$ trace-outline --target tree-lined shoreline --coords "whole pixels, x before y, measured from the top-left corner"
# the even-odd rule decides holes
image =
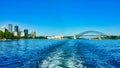
[[[14,36],[12,33],[8,32],[4,32],[0,31],[0,41],[13,40],[26,39],[47,39],[47,36],[37,36],[34,38],[30,37],[26,37]],[[102,39],[109,40],[109,39],[113,40],[120,39],[120,36],[115,36],[114,35],[110,36],[102,37]]]
[[[13,40],[26,39],[47,39],[47,37],[45,36],[37,36],[34,38],[30,37],[26,37],[14,36],[12,33],[8,32],[4,32],[0,31],[0,41],[9,40]]]

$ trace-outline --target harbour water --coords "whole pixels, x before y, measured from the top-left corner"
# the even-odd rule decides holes
[[[100,40],[102,41],[96,40],[15,40],[17,41],[0,42],[0,68],[120,68],[120,40]]]

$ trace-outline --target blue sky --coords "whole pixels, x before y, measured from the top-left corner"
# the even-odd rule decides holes
[[[10,23],[14,25],[19,25],[20,29],[23,30],[24,28],[28,28],[31,31],[36,31],[37,33],[37,35],[57,35],[61,34],[66,35],[72,35],[75,33],[77,34],[84,31],[90,30],[94,30],[99,31],[105,33],[109,33],[113,34],[120,35],[120,0],[0,0],[0,26],[6,25],[6,27],[8,23]]]

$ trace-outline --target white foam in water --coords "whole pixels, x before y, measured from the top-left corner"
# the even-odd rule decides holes
[[[83,66],[83,62],[82,59],[81,61],[79,57],[79,60],[77,56],[74,51],[73,49],[72,52],[69,52],[70,49],[66,51],[64,49],[60,48],[59,48],[57,49],[56,49],[52,52],[50,54],[47,58],[43,60],[42,65],[41,63],[39,67],[42,68],[86,68],[84,67]]]
[[[78,60],[74,58],[72,58],[68,60],[67,63],[69,68],[83,68],[83,63],[82,65],[83,61],[82,60]]]
[[[53,54],[55,53],[51,53],[50,56],[49,56],[44,60],[43,61],[41,65],[39,66],[42,68],[48,68],[46,67],[51,68],[52,68],[56,66],[56,65],[60,63],[59,59],[60,59],[59,55],[62,53],[60,52],[54,55]]]

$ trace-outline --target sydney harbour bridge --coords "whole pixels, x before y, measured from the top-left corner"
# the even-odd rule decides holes
[[[78,39],[82,39],[86,37],[86,38],[91,37],[99,37],[97,38],[101,39],[101,37],[105,37],[109,35],[106,34],[98,31],[89,30],[91,31],[85,31],[78,34],[74,34],[74,36],[64,36],[64,38],[71,38]]]

